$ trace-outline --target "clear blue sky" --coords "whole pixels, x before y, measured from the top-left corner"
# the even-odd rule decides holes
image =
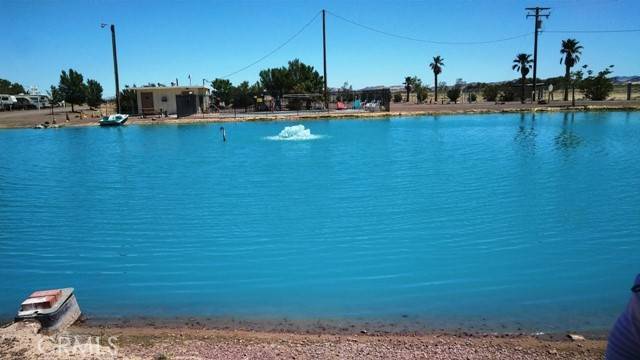
[[[285,41],[323,8],[360,23],[386,31],[417,38],[440,41],[478,41],[498,39],[533,32],[533,21],[525,18],[524,6],[551,6],[551,17],[544,22],[543,30],[590,30],[639,28],[640,1],[634,0],[517,0],[387,1],[63,1],[2,1],[0,16],[3,32],[0,54],[0,77],[45,89],[58,82],[61,69],[72,68],[102,83],[107,97],[114,93],[110,32],[98,25],[103,22],[116,24],[121,86],[151,82],[169,83],[177,77],[181,84],[188,84],[187,75],[191,74],[193,84],[228,74],[261,57]],[[405,75],[417,75],[430,85],[434,81],[427,67],[432,56],[441,55],[446,61],[441,79],[449,83],[460,77],[467,81],[497,81],[518,77],[511,69],[511,61],[518,52],[532,53],[533,36],[498,43],[481,45],[435,45],[397,39],[357,27],[327,14],[328,77],[330,86],[337,87],[347,81],[355,87],[401,84]],[[562,75],[559,49],[562,38],[575,37],[584,45],[582,62],[598,69],[615,63],[615,75],[640,75],[640,33],[569,34],[544,32],[540,38],[539,77]],[[319,16],[300,36],[266,60],[232,77],[234,84],[243,80],[257,81],[259,69],[284,65],[288,60],[296,57],[322,71],[321,22]]]

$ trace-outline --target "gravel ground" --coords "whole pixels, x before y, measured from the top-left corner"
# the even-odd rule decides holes
[[[192,329],[138,329],[132,328],[115,331],[121,341],[123,353],[143,358],[165,357],[169,359],[374,359],[602,359],[606,342],[601,340],[569,341],[571,340],[551,341],[538,339],[530,336],[480,335],[457,336],[448,334],[436,334],[419,336],[362,334],[345,335],[280,333],[222,330]],[[114,334],[107,329],[106,334]]]
[[[346,335],[316,334],[304,334],[289,332],[266,332],[262,331],[199,329],[187,327],[143,327],[75,326],[57,337],[48,337],[37,334],[38,325],[19,323],[0,329],[0,359],[179,359],[388,359],[602,359],[606,341],[589,339],[581,341],[543,339],[525,335],[467,334],[468,335],[436,334],[415,336],[409,335],[383,335],[364,333]]]

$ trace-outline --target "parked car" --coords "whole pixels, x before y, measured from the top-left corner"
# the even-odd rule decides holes
[[[16,97],[12,95],[0,94],[0,110],[12,110],[17,102],[17,101]]]

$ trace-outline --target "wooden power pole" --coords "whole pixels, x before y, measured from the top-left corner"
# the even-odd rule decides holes
[[[323,45],[323,72],[324,88],[323,92],[324,104],[327,111],[329,111],[329,102],[327,84],[327,73],[326,50],[326,31],[325,18],[326,12],[323,8],[322,13],[322,23]]]
[[[117,52],[116,47],[116,43],[115,26],[112,24],[110,28],[112,36],[112,47],[113,53],[114,69],[115,79],[116,101],[116,113],[119,114],[121,109],[120,104],[119,80],[118,73]]]
[[[527,12],[528,10],[527,18],[531,17],[535,17],[534,26],[534,48],[533,71],[533,89],[532,102],[536,102],[537,78],[537,60],[538,38],[539,30],[540,30],[542,22],[540,19],[542,17],[548,18],[551,13],[540,13],[551,9],[547,7],[535,7],[533,8],[526,8]]]

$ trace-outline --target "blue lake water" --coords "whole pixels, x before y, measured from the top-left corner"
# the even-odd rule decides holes
[[[52,130],[0,130],[0,318],[12,317],[20,301],[34,289],[74,286],[82,309],[92,316],[146,315],[151,316],[231,316],[243,318],[364,319],[387,321],[409,319],[431,325],[485,322],[536,329],[607,329],[628,300],[631,282],[640,269],[640,113],[620,112],[434,116],[374,120],[314,121],[303,123],[318,138],[296,141],[273,140],[289,122],[225,123],[228,142],[220,141],[219,124],[172,126],[87,127]]]

